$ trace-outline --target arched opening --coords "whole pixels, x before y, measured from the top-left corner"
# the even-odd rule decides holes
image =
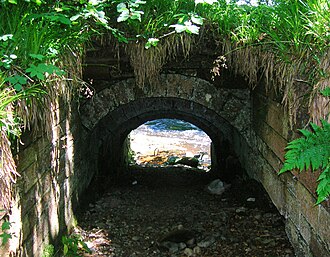
[[[186,121],[175,119],[158,119],[156,120],[148,121],[137,128],[131,131],[128,137],[129,148],[130,150],[128,154],[129,162],[131,166],[137,165],[145,167],[157,167],[186,166],[208,172],[211,168],[211,140],[205,132],[196,126]]]
[[[183,120],[197,126],[207,134],[212,142],[211,153],[211,172],[216,173],[220,176],[223,171],[221,167],[225,167],[226,158],[234,152],[235,129],[224,119],[212,110],[198,103],[182,99],[167,97],[165,98],[159,97],[157,98],[146,98],[133,101],[127,104],[122,105],[107,115],[99,122],[94,130],[94,135],[92,140],[99,143],[94,146],[97,153],[97,159],[98,175],[102,181],[106,181],[111,176],[126,173],[128,164],[127,159],[128,152],[127,145],[127,138],[131,131],[149,121],[165,118]]]

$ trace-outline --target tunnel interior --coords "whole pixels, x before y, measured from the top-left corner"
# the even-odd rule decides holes
[[[232,112],[236,111],[237,115],[241,114],[248,124],[251,117],[242,112],[242,106],[235,106],[241,102],[235,99],[227,107],[228,116],[220,115],[219,112],[193,100],[176,97],[144,97],[118,104],[99,120],[93,128],[88,139],[90,155],[94,161],[95,167],[94,183],[85,191],[94,196],[90,201],[79,221],[85,229],[85,234],[95,235],[93,227],[102,232],[104,241],[108,242],[108,251],[115,251],[118,246],[117,256],[180,256],[195,251],[195,256],[218,256],[219,251],[227,251],[224,256],[230,256],[231,252],[238,256],[251,256],[246,253],[254,253],[259,256],[282,256],[275,254],[286,249],[292,253],[293,251],[285,235],[282,218],[270,200],[268,195],[260,183],[247,177],[243,167],[246,160],[244,140],[241,129],[234,125]],[[128,151],[127,147],[128,135],[134,130],[146,122],[164,118],[183,120],[196,126],[206,133],[211,140],[211,171],[202,173],[183,172],[182,168],[173,168],[164,172],[152,172],[143,169],[131,170],[127,161]],[[216,193],[209,191],[210,184],[219,179],[222,183],[223,191]],[[260,232],[268,230],[269,239],[260,238]],[[113,241],[117,246],[110,248]],[[95,190],[100,190],[100,194],[95,194]],[[275,242],[272,238],[280,238]],[[232,116],[233,120],[227,118]]]
[[[229,180],[233,177],[235,172],[240,165],[233,147],[234,141],[235,128],[226,120],[213,111],[198,103],[182,99],[169,97],[167,98],[158,97],[154,98],[140,99],[120,106],[103,118],[97,125],[94,131],[94,141],[98,142],[97,149],[97,175],[102,181],[126,174],[128,170],[128,151],[127,147],[129,142],[128,136],[132,130],[149,121],[160,119],[176,119],[191,123],[206,133],[212,141],[211,148],[211,173],[225,180]]]

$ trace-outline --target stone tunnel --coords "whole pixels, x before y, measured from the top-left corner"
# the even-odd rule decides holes
[[[215,171],[221,164],[221,160],[232,151],[240,153],[240,149],[226,149],[225,145],[239,146],[238,137],[233,135],[249,135],[251,126],[250,103],[249,89],[217,89],[210,83],[201,79],[181,75],[169,74],[161,76],[160,85],[156,90],[148,90],[137,94],[134,90],[135,83],[133,79],[124,80],[115,84],[102,85],[103,89],[95,94],[92,101],[86,102],[81,108],[81,116],[83,125],[90,130],[93,141],[98,143],[93,146],[98,154],[97,158],[100,172],[105,171],[125,170],[125,140],[130,132],[147,121],[162,118],[169,118],[185,120],[197,126],[209,135],[212,141],[212,166]],[[221,155],[221,159],[216,157]]]
[[[132,71],[129,67],[122,75],[113,76],[111,69],[113,60],[105,55],[106,49],[101,49],[99,57],[87,53],[84,79],[90,83],[94,93],[91,97],[78,103],[73,101],[68,104],[60,100],[52,115],[52,132],[50,140],[45,134],[34,137],[27,133],[21,138],[24,142],[16,156],[19,171],[22,176],[16,186],[15,203],[9,218],[15,225],[12,232],[17,235],[8,247],[19,256],[41,256],[45,245],[58,242],[58,235],[65,233],[74,224],[74,213],[81,202],[82,196],[95,177],[109,178],[113,175],[124,170],[126,163],[125,141],[130,132],[147,121],[162,118],[180,119],[194,124],[208,134],[212,141],[212,169],[217,172],[223,163],[223,158],[230,154],[234,153],[249,176],[262,184],[274,204],[286,221],[286,232],[295,250],[297,256],[330,256],[330,217],[329,208],[326,204],[315,206],[315,174],[305,173],[300,175],[287,173],[280,176],[277,174],[284,160],[285,146],[292,136],[292,132],[288,124],[288,116],[275,93],[265,90],[265,81],[261,76],[258,84],[251,89],[243,78],[234,75],[228,71],[214,81],[210,80],[209,65],[204,64],[205,56],[200,56],[185,63],[173,63],[164,68],[158,81],[142,87],[137,86]]]

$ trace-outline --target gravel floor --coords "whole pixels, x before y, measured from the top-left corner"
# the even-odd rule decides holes
[[[285,233],[283,219],[272,204],[260,184],[252,180],[239,178],[233,181],[231,187],[221,195],[214,195],[207,192],[205,188],[214,178],[204,173],[193,171],[186,168],[178,167],[177,168],[132,170],[131,176],[127,179],[120,179],[121,183],[113,183],[106,192],[84,208],[78,218],[78,225],[72,234],[79,234],[90,249],[91,253],[81,253],[82,256],[143,257],[155,256],[159,257],[168,256],[178,257],[183,256],[225,257],[236,256],[282,256],[289,257],[294,256],[294,252]]]

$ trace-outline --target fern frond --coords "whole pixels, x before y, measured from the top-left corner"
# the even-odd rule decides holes
[[[317,181],[318,183],[316,192],[318,197],[316,204],[318,204],[327,199],[330,195],[330,124],[325,120],[321,120],[321,126],[311,123],[312,132],[304,129],[300,130],[303,136],[288,143],[286,148],[285,161],[279,173],[280,174],[297,168],[300,172],[310,168],[314,171],[319,169],[323,169]]]
[[[315,124],[311,122],[312,131],[302,129],[300,131],[303,135],[303,137],[294,140],[288,143],[288,146],[286,147],[285,162],[281,170],[280,169],[280,174],[287,171],[294,169],[299,169],[297,170],[302,171],[311,167],[313,171],[320,168],[324,168],[328,165],[328,161],[330,154],[330,125],[326,121],[322,121],[322,127]]]
[[[316,205],[329,198],[330,194],[330,162],[325,169],[320,175],[317,181],[319,182],[316,190],[318,197],[316,204]]]

